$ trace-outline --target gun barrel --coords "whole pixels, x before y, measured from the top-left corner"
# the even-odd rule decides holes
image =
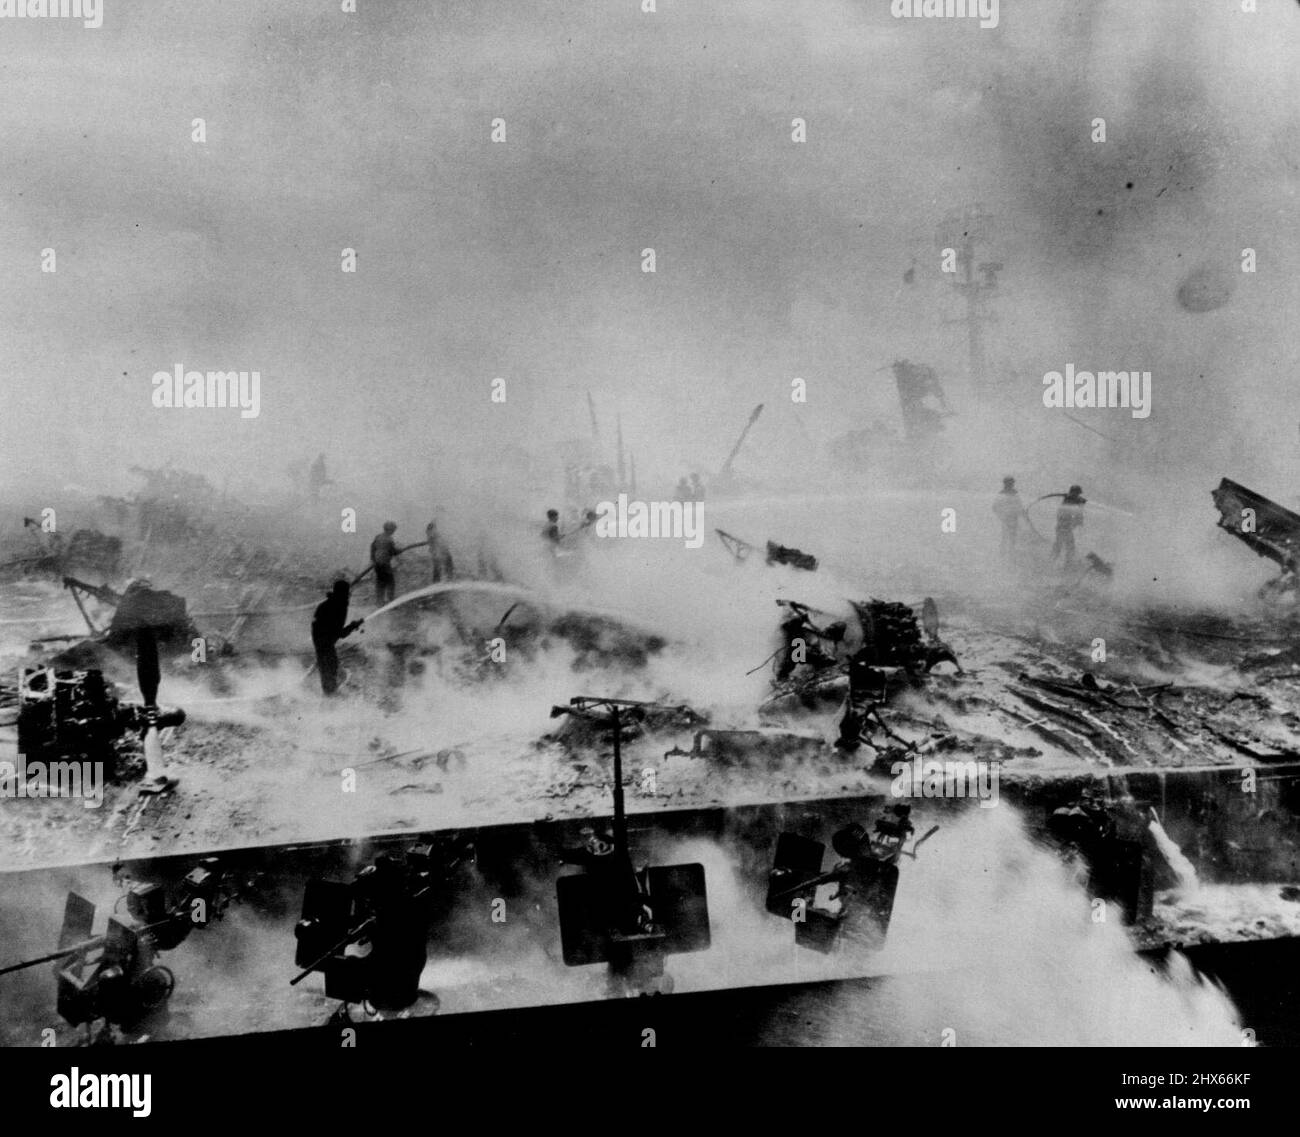
[[[327,960],[337,952],[357,940],[369,926],[375,922],[376,917],[371,916],[333,945],[310,964],[290,981],[290,985],[296,985],[317,969]]]
[[[835,870],[831,870],[803,882],[772,897],[770,901],[774,902],[803,891],[839,879],[839,873]]]
[[[359,939],[370,926],[377,922],[378,916],[372,915],[365,920],[321,955],[290,981],[290,985],[296,985],[319,967],[338,951]],[[430,882],[410,895],[409,902],[414,903],[420,901],[436,886]],[[460,864],[461,858],[457,858],[456,864]]]
[[[39,957],[19,963],[0,968],[0,975],[12,973],[45,963],[52,962],[65,957],[96,946],[103,942],[104,936],[97,936],[79,943]]]

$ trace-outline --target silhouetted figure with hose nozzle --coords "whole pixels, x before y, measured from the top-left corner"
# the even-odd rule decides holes
[[[1060,555],[1064,557],[1063,568],[1070,569],[1075,566],[1077,559],[1074,532],[1083,525],[1083,508],[1086,503],[1080,486],[1074,484],[1065,495],[1058,509],[1056,520],[1055,540],[1051,556],[1054,564]]]
[[[335,580],[328,597],[315,610],[311,630],[323,694],[330,696],[337,692],[339,681],[339,660],[336,648],[336,643],[362,626],[363,620],[359,619],[347,624],[347,617],[350,598],[350,586],[346,580]]]

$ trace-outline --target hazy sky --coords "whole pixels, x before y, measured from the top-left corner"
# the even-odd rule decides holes
[[[287,461],[326,449],[342,474],[376,478],[410,461],[484,462],[511,445],[546,452],[554,439],[588,433],[585,393],[590,388],[610,432],[616,408],[642,468],[717,467],[753,403],[767,402],[751,461],[776,465],[782,450],[897,415],[886,365],[899,354],[935,364],[963,400],[964,341],[954,296],[939,273],[935,229],[945,213],[980,200],[998,221],[989,257],[1005,263],[991,358],[1023,378],[1007,413],[1089,446],[1095,443],[1040,408],[1042,372],[1065,364],[1153,370],[1155,414],[1141,427],[1111,419],[1116,434],[1139,429],[1148,454],[1212,449],[1230,410],[1244,439],[1298,445],[1295,240],[1300,4],[1262,0],[1255,15],[1218,0],[1003,0],[996,30],[968,21],[891,19],[887,0],[660,0],[651,15],[635,0],[361,0],[351,16],[334,0],[106,0],[101,30],[62,20],[0,20],[0,210],[4,478],[11,484],[57,455],[82,483],[122,485],[126,465],[171,459],[232,485],[282,476]],[[153,408],[151,375],[174,367],[260,370],[262,414]],[[1174,299],[1180,280],[1203,263],[1233,289],[1225,307],[1190,315]],[[1260,273],[1238,273],[1243,246],[1258,248]],[[790,405],[791,377],[809,381],[808,405]],[[488,401],[493,377],[507,379],[507,404]],[[342,248],[358,250],[358,273],[340,272]],[[1092,118],[1107,118],[1108,142],[1090,142]],[[44,247],[57,250],[57,274],[40,273]],[[644,247],[657,250],[657,273],[639,271]],[[807,120],[808,142],[791,142],[793,117]],[[191,119],[206,119],[207,142],[191,142]],[[506,142],[489,141],[496,117],[506,120]]]

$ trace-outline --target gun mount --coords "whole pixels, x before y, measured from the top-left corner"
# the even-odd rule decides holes
[[[301,916],[295,928],[295,965],[303,970],[289,982],[294,986],[318,970],[324,977],[326,998],[341,1000],[341,1013],[346,1017],[349,1003],[368,1004],[377,1010],[399,1010],[415,1003],[420,994],[419,979],[427,960],[430,929],[443,890],[460,867],[473,857],[473,843],[456,835],[444,835],[399,853],[384,853],[347,883],[315,878],[307,882]],[[369,947],[365,954],[354,949]]]
[[[567,714],[589,715],[602,711],[613,745],[613,832],[603,836],[591,829],[582,848],[563,851],[563,861],[583,867],[583,872],[558,878],[557,889],[563,960],[568,967],[608,963],[612,992],[622,994],[671,991],[671,978],[665,975],[666,955],[706,950],[711,941],[704,867],[699,863],[635,868],[630,854],[623,792],[621,746],[625,715],[642,710],[645,705],[627,700],[576,697],[568,707],[553,707],[552,717]]]
[[[1153,915],[1157,850],[1146,819],[1132,806],[1112,800],[1091,790],[1085,790],[1080,798],[1054,810],[1046,821],[1047,833],[1067,858],[1081,858],[1087,875],[1086,888],[1092,896],[1117,904],[1122,910],[1124,923],[1130,925]]]
[[[907,851],[904,846],[912,831],[909,806],[901,805],[877,822],[872,833],[857,822],[836,832],[830,844],[840,859],[827,871],[823,871],[824,844],[788,831],[779,835],[765,903],[768,912],[794,923],[796,944],[825,954],[833,950],[845,931],[858,944],[874,951],[883,945],[889,929],[899,877],[898,861],[904,856],[916,857],[916,850],[939,829],[935,825]]]
[[[110,915],[104,933],[92,935],[96,905],[74,892],[67,893],[57,951],[0,969],[0,977],[53,961],[57,987],[57,1011],[72,1026],[86,1025],[89,1031],[101,1019],[105,1028],[100,1040],[112,1040],[114,1029],[137,1031],[166,1006],[176,984],[173,972],[158,962],[159,954],[176,949],[195,928],[204,928],[223,916],[234,894],[231,884],[216,858],[206,858],[175,886],[144,882],[135,884],[125,893],[126,916]]]

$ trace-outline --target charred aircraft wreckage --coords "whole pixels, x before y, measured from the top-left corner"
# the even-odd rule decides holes
[[[880,708],[901,686],[921,683],[938,664],[949,663],[960,674],[961,668],[951,647],[939,637],[938,608],[932,598],[925,598],[919,616],[905,603],[876,600],[851,602],[854,621],[834,620],[829,613],[794,601],[776,601],[783,611],[780,627],[781,645],[773,657],[774,676],[772,693],[763,705],[764,709],[797,704],[813,709],[819,701],[832,700],[845,704],[835,747],[851,755],[879,731],[892,741],[900,741],[881,716]]]
[[[1261,599],[1295,598],[1298,585],[1297,573],[1300,569],[1300,516],[1271,500],[1227,478],[1223,478],[1211,495],[1220,515],[1218,526],[1238,538],[1261,557],[1271,560],[1280,567],[1280,575],[1262,586],[1259,593]]]

